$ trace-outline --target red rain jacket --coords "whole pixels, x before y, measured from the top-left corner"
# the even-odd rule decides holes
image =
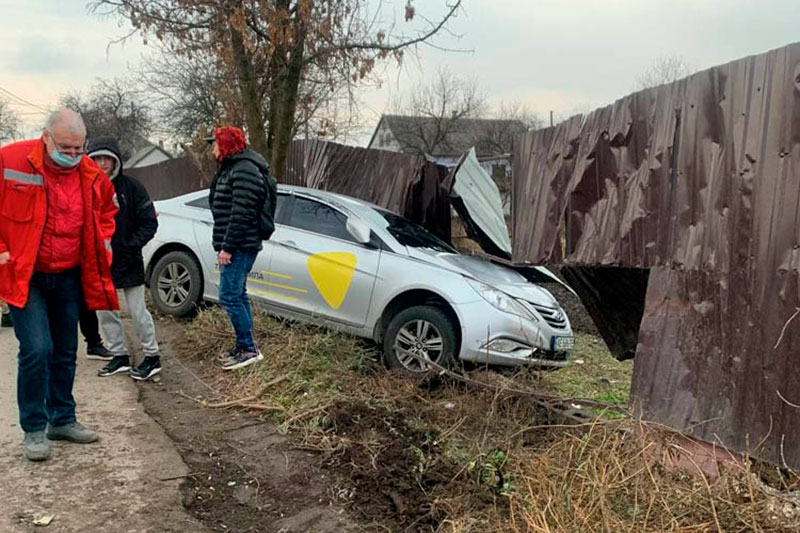
[[[29,285],[39,251],[47,215],[48,203],[44,180],[46,174],[44,141],[40,138],[11,144],[0,148],[0,252],[10,252],[10,261],[0,267],[0,299],[16,307],[24,307],[28,299]],[[80,175],[84,216],[81,244],[81,273],[84,298],[90,310],[114,310],[120,308],[110,272],[111,256],[110,241],[114,231],[114,216],[118,210],[114,201],[114,189],[112,183],[90,158],[84,156],[77,167]]]

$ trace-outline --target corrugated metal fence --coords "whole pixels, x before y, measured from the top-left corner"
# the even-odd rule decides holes
[[[452,180],[448,168],[428,161],[422,157],[380,150],[353,147],[322,141],[295,141],[291,144],[283,183],[325,190],[359,198],[399,213],[420,224],[448,242],[451,238],[450,191]],[[212,161],[204,160],[200,164],[206,164],[205,176],[189,158],[184,157],[125,171],[142,182],[154,200],[169,198],[208,187],[214,171]]]
[[[638,92],[583,117],[576,117],[553,128],[526,133],[515,142],[513,211],[514,261],[525,263],[553,263],[587,267],[606,266],[652,268],[646,294],[628,294],[635,304],[644,302],[633,380],[633,400],[646,417],[741,452],[750,451],[774,463],[800,467],[800,371],[800,318],[800,281],[800,43],[706,70],[674,83]],[[588,297],[594,301],[602,330],[604,300],[592,294],[592,280],[588,276]],[[614,284],[614,269],[604,269],[603,284]],[[620,286],[629,287],[623,271]],[[625,299],[611,298],[618,307]]]
[[[152,200],[160,200],[174,197],[209,187],[209,180],[188,157],[182,157],[165,161],[157,164],[124,170],[125,173],[139,180],[146,188]],[[207,176],[211,176],[213,172],[210,163],[206,172]]]
[[[450,242],[450,196],[451,178],[446,167],[427,161],[423,157],[387,151],[348,146],[322,141],[294,141],[291,145],[283,181],[288,184],[304,186],[349,195],[397,212],[422,225],[446,241]]]

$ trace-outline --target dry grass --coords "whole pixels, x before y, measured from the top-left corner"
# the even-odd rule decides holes
[[[391,530],[465,532],[770,531],[800,531],[800,512],[788,492],[769,489],[749,468],[729,469],[714,481],[664,468],[657,444],[670,436],[643,430],[635,421],[600,419],[582,426],[566,423],[527,399],[475,388],[437,375],[414,380],[386,371],[375,348],[359,339],[317,328],[284,323],[262,316],[257,320],[256,335],[266,361],[234,373],[218,372],[215,359],[233,337],[227,319],[218,308],[202,312],[188,328],[186,351],[208,366],[212,386],[220,393],[208,401],[228,401],[252,395],[270,381],[286,376],[257,400],[260,405],[281,409],[261,412],[294,436],[298,446],[319,451],[338,481],[333,496],[343,502],[351,502],[366,521],[380,522]],[[584,385],[595,383],[588,371],[591,359],[604,357],[589,338],[578,342],[592,349],[583,354],[586,364],[567,373],[520,373],[509,378],[490,371],[472,371],[470,378],[502,387],[595,394]],[[611,381],[624,380],[629,367],[602,366],[601,376]],[[595,397],[608,392],[604,382]]]
[[[631,421],[618,427],[598,424],[581,434],[566,433],[545,450],[534,454],[522,452],[515,470],[519,493],[511,502],[519,531],[553,532],[558,531],[583,532],[742,531],[798,531],[800,527],[800,503],[766,486],[750,469],[749,462],[739,467],[727,465],[719,478],[710,479],[699,473],[688,473],[664,467],[670,460],[664,456],[669,447],[657,445],[671,440],[670,433],[637,427]]]
[[[326,402],[337,395],[341,387],[340,379],[347,377],[350,373],[369,373],[371,367],[376,366],[372,359],[372,350],[357,339],[318,328],[277,321],[258,315],[254,327],[257,341],[266,358],[265,362],[233,373],[208,372],[212,379],[212,385],[221,395],[213,400],[231,400],[254,394],[263,384],[286,374],[287,379],[267,395],[273,404],[283,406],[287,413],[299,412]],[[198,358],[201,363],[211,368],[217,366],[217,356],[231,347],[233,332],[227,317],[216,307],[200,313],[187,330],[188,350]]]

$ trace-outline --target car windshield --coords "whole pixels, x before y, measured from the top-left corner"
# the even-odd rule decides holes
[[[437,237],[421,226],[389,211],[375,208],[374,210],[384,218],[388,224],[387,231],[401,244],[408,247],[430,249],[437,251],[449,253],[458,253],[454,248]]]

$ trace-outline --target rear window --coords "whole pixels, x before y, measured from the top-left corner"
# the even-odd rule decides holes
[[[347,241],[355,242],[354,238],[346,228],[347,218],[344,214],[325,204],[302,197],[296,197],[292,209],[288,225],[296,228]]]
[[[209,200],[208,195],[204,195],[184,204],[188,206],[205,209],[210,209]],[[279,193],[276,202],[276,211],[273,218],[277,221],[281,214],[287,197],[286,193]]]
[[[210,209],[209,203],[209,199],[207,195],[204,195],[200,197],[186,203],[185,205],[188,206],[206,209]]]

